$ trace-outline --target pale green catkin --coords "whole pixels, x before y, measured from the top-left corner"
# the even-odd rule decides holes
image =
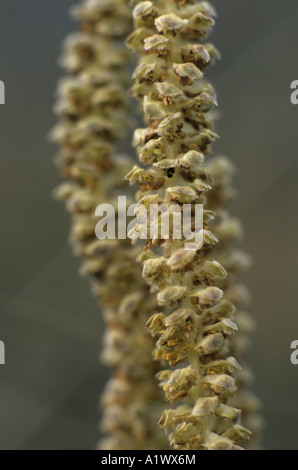
[[[65,200],[67,209],[71,212],[71,243],[76,254],[81,255],[84,261],[80,272],[92,278],[92,288],[100,303],[107,326],[103,356],[104,362],[112,367],[113,374],[106,387],[102,400],[104,414],[102,424],[103,431],[106,435],[98,447],[110,450],[137,449],[163,449],[168,445],[163,433],[157,429],[156,423],[161,412],[162,397],[155,378],[158,368],[152,357],[153,341],[143,324],[154,310],[155,302],[141,276],[140,267],[135,261],[136,253],[128,241],[109,240],[101,241],[95,237],[95,208],[100,203],[112,203],[116,207],[118,194],[125,194],[126,188],[122,178],[132,164],[129,158],[114,154],[114,145],[125,133],[127,126],[128,102],[126,88],[129,82],[127,72],[130,61],[129,54],[124,45],[124,38],[129,34],[131,26],[131,12],[127,0],[84,0],[80,6],[74,9],[74,15],[80,22],[80,31],[66,39],[63,63],[68,75],[60,84],[56,108],[60,121],[53,133],[53,139],[62,147],[57,159],[63,177],[68,180],[59,187],[56,193],[59,198]]]
[[[165,410],[160,420],[173,448],[191,450],[238,450],[250,439],[251,433],[243,424],[258,425],[255,415],[255,400],[248,399],[243,389],[246,385],[246,373],[241,370],[238,360],[242,360],[242,351],[246,333],[251,327],[250,317],[235,308],[241,306],[245,291],[235,283],[235,275],[248,264],[247,256],[230,245],[240,234],[239,224],[227,214],[225,207],[232,195],[230,185],[232,166],[224,156],[204,160],[210,154],[210,145],[217,137],[213,129],[212,109],[217,105],[214,89],[204,78],[204,69],[218,57],[218,51],[205,40],[214,23],[215,11],[209,3],[190,0],[155,0],[135,3],[134,14],[135,29],[128,39],[127,45],[139,54],[139,64],[134,74],[135,82],[131,92],[142,102],[147,128],[136,130],[134,140],[143,168],[135,166],[126,176],[131,183],[139,185],[138,201],[149,208],[150,204],[179,204],[183,212],[182,204],[204,204],[204,217],[203,248],[195,250],[184,250],[184,240],[175,240],[170,230],[168,240],[148,238],[146,249],[138,256],[143,263],[143,276],[156,293],[160,309],[149,319],[147,326],[158,339],[154,353],[156,359],[168,362],[170,368],[159,372],[158,376],[166,398],[175,407]],[[142,228],[135,226],[136,233]],[[239,323],[240,333],[235,322]],[[240,389],[237,393],[237,381]]]

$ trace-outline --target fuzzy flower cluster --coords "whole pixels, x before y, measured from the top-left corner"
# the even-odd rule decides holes
[[[233,193],[229,184],[233,168],[225,157],[206,158],[210,153],[210,145],[217,137],[213,128],[212,109],[218,105],[212,85],[204,79],[205,68],[219,56],[218,50],[205,40],[214,24],[215,11],[209,3],[190,0],[137,1],[133,13],[135,29],[127,41],[128,47],[139,54],[139,63],[134,74],[135,83],[131,93],[141,102],[147,127],[136,131],[134,141],[142,166],[134,166],[127,176],[128,180],[139,187],[137,201],[146,206],[153,203],[169,205],[178,204],[183,212],[183,204],[204,204],[204,244],[199,250],[184,249],[184,240],[176,240],[169,229],[168,239],[148,239],[146,249],[138,257],[143,263],[143,277],[157,295],[157,300],[160,310],[150,317],[147,326],[157,341],[154,353],[155,359],[170,366],[157,374],[166,398],[174,406],[163,413],[159,424],[164,428],[173,448],[191,450],[239,450],[252,434],[241,422],[241,409],[247,422],[258,425],[257,419],[252,419],[257,404],[240,390],[247,383],[238,361],[242,359],[243,337],[251,327],[251,317],[235,308],[240,306],[243,289],[235,283],[235,275],[249,264],[248,255],[230,246],[240,235],[239,223],[230,217],[225,208]],[[241,396],[236,392],[239,385]]]
[[[235,193],[230,185],[234,167],[225,156],[210,157],[211,145],[217,138],[213,125],[217,99],[211,84],[205,80],[205,69],[219,57],[219,52],[207,39],[216,17],[215,10],[208,2],[193,0],[83,0],[73,11],[81,30],[66,40],[62,62],[68,76],[60,83],[56,108],[60,121],[53,132],[53,138],[61,148],[56,160],[65,181],[56,191],[57,197],[64,200],[71,217],[70,240],[75,253],[83,258],[81,273],[91,279],[92,291],[98,299],[107,326],[102,357],[113,371],[102,396],[104,438],[99,445],[100,449],[117,450],[147,449],[234,450],[258,447],[257,439],[262,423],[257,413],[258,401],[247,390],[251,382],[251,373],[242,361],[253,326],[252,318],[245,310],[250,295],[239,281],[239,274],[249,266],[250,258],[234,245],[242,235],[240,222],[229,215],[227,205]],[[133,247],[129,240],[96,239],[96,207],[102,203],[112,204],[118,217],[118,195],[127,197],[127,206],[136,201],[123,176],[138,188],[135,199],[147,209],[154,205],[179,208],[182,221],[187,207],[191,209],[191,233],[197,233],[196,206],[203,206],[203,244],[199,246],[188,238],[174,237],[174,214],[170,215],[166,236],[147,236],[145,250],[136,239]],[[133,141],[141,164],[133,166],[130,158],[117,153],[116,146],[125,136],[129,122],[129,71],[133,54],[123,44],[128,35],[127,46],[139,57],[131,93],[142,105],[146,127],[135,131]],[[162,224],[158,215],[154,222],[158,229]],[[137,225],[133,229],[136,233],[142,229]]]
[[[130,55],[124,44],[124,39],[131,30],[131,13],[127,0],[86,0],[74,10],[74,15],[80,22],[80,32],[72,35],[66,40],[62,62],[68,76],[60,83],[56,111],[61,120],[53,132],[53,138],[62,148],[56,160],[66,181],[56,191],[57,196],[65,201],[67,209],[71,214],[71,243],[76,254],[83,258],[81,273],[91,278],[93,292],[99,300],[107,326],[103,356],[104,362],[113,368],[113,374],[107,385],[102,398],[104,413],[102,428],[107,437],[100,443],[100,447],[112,450],[127,449],[159,449],[167,446],[162,432],[156,429],[156,422],[160,413],[162,396],[154,377],[158,369],[152,358],[153,340],[143,325],[155,306],[155,299],[150,297],[149,290],[141,276],[139,266],[136,261],[136,252],[127,240],[98,240],[95,235],[95,209],[97,205],[108,201],[116,206],[118,194],[125,194],[126,188],[123,177],[131,165],[129,158],[115,154],[115,143],[125,135],[127,127],[128,100],[126,89],[129,82],[127,69],[130,63]],[[132,198],[128,192],[128,202]]]

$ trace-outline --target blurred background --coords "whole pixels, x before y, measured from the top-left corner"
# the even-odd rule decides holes
[[[0,366],[0,449],[93,449],[98,438],[98,398],[109,373],[98,361],[103,329],[99,310],[89,292],[88,282],[77,275],[79,260],[74,258],[68,245],[69,217],[64,208],[53,200],[51,193],[59,181],[58,172],[51,159],[56,149],[46,141],[46,136],[55,122],[52,110],[56,85],[62,73],[57,64],[62,39],[77,26],[69,19],[68,10],[74,0],[2,0],[2,13],[0,17],[0,78],[6,85],[6,104],[0,108],[1,196],[1,229],[0,338],[6,344],[6,366]],[[298,109],[290,103],[290,83],[298,78],[298,5],[297,0],[212,0],[220,15],[211,39],[222,52],[223,60],[207,72],[218,92],[221,116],[217,129],[221,137],[213,150],[228,155],[239,169],[234,182],[240,196],[230,209],[243,220],[246,233],[243,247],[252,254],[255,264],[245,279],[253,294],[252,311],[257,323],[249,360],[256,376],[255,391],[262,400],[265,419],[265,448],[270,449],[298,449],[298,367],[290,363],[290,343],[298,337],[298,249],[297,245]]]

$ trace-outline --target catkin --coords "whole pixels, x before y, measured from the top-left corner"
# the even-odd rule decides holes
[[[112,367],[113,374],[107,385],[102,398],[103,416],[102,426],[105,437],[98,447],[111,450],[130,449],[161,449],[167,446],[163,433],[157,430],[156,423],[160,410],[161,396],[155,378],[157,366],[152,357],[153,341],[143,324],[155,307],[155,302],[140,274],[140,268],[135,260],[136,252],[127,240],[98,240],[95,235],[95,207],[103,202],[113,204],[117,215],[117,196],[126,194],[127,189],[122,178],[132,163],[127,157],[115,154],[114,146],[124,135],[127,129],[128,100],[126,90],[128,83],[128,68],[131,57],[124,44],[124,39],[131,30],[131,12],[127,0],[86,0],[74,10],[74,15],[80,22],[80,32],[72,35],[66,40],[62,63],[69,75],[60,83],[56,111],[61,120],[53,132],[53,138],[62,148],[56,160],[66,181],[57,189],[56,196],[64,200],[71,215],[71,229],[70,240],[75,253],[83,258],[81,273],[91,278],[93,292],[99,300],[107,326],[103,356],[105,363]],[[131,197],[127,192],[128,202]]]
[[[243,363],[246,349],[249,345],[249,336],[254,330],[254,322],[250,314],[245,310],[250,301],[250,294],[246,286],[238,282],[239,275],[250,267],[251,261],[250,257],[243,251],[235,248],[235,244],[243,238],[243,229],[238,219],[230,217],[225,208],[227,204],[234,196],[234,191],[231,185],[231,179],[236,169],[226,157],[221,156],[212,159],[206,166],[212,177],[212,192],[207,192],[207,207],[217,213],[218,223],[214,225],[214,233],[219,241],[213,251],[219,261],[229,274],[219,285],[225,294],[225,298],[232,302],[236,309],[236,321],[239,332],[231,338],[230,347],[230,352],[243,367],[236,377],[237,394],[229,400],[229,404],[241,409],[242,423],[252,431],[252,436],[246,448],[251,449],[261,449],[261,433],[263,426],[263,421],[259,413],[260,405],[259,400],[248,390],[253,381],[252,374],[248,366]]]
[[[137,2],[133,12],[135,29],[127,41],[128,47],[139,54],[139,63],[134,74],[135,83],[131,92],[142,103],[147,128],[135,131],[134,141],[142,167],[134,166],[126,178],[140,187],[137,197],[139,203],[147,208],[152,204],[179,205],[183,214],[183,204],[204,204],[203,247],[187,251],[184,239],[176,240],[170,228],[167,239],[148,237],[146,248],[138,257],[143,263],[143,276],[157,296],[160,311],[151,316],[147,325],[153,336],[158,338],[154,352],[155,359],[168,363],[170,367],[157,373],[166,398],[174,407],[164,411],[159,423],[164,429],[173,448],[191,450],[239,450],[252,434],[241,422],[241,411],[246,405],[245,397],[238,399],[236,382],[241,383],[239,361],[241,357],[238,328],[235,322],[238,315],[243,330],[250,328],[250,318],[237,312],[232,299],[241,289],[229,280],[228,272],[237,272],[249,262],[247,256],[234,248],[228,249],[229,241],[237,236],[238,225],[229,216],[224,207],[232,195],[229,184],[231,165],[226,158],[205,159],[210,153],[210,145],[217,137],[213,128],[212,109],[217,106],[215,93],[211,85],[204,78],[204,69],[218,57],[218,50],[205,40],[214,23],[215,11],[209,3],[192,0],[158,0]],[[136,235],[142,227],[135,226]],[[232,404],[238,400],[237,406]]]

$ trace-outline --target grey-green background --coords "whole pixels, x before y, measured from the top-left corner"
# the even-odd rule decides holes
[[[62,73],[57,64],[61,41],[76,26],[69,19],[68,10],[72,0],[2,0],[2,14],[0,18],[0,78],[6,85],[6,105],[0,107],[1,195],[1,234],[0,337],[6,344],[6,366],[0,366],[0,449],[93,449],[98,438],[98,398],[109,372],[98,363],[98,353],[102,340],[103,325],[95,301],[90,295],[87,281],[77,275],[79,260],[74,259],[67,243],[69,219],[63,207],[51,199],[51,192],[60,179],[51,159],[56,150],[44,138],[55,121],[52,108],[56,83]],[[215,0],[219,16],[212,39],[222,52],[223,60],[208,72],[218,92],[222,118],[217,125],[221,138],[214,150],[229,155],[239,169],[235,183],[240,196],[231,209],[241,217],[246,229],[245,247],[254,257],[255,265],[246,278],[254,298],[251,308],[258,325],[249,358],[256,377],[255,390],[262,400],[266,422],[265,443],[267,449],[298,449],[298,367],[290,364],[290,342],[298,338],[297,247],[298,108],[290,104],[290,83],[298,77],[298,61],[297,0]]]

